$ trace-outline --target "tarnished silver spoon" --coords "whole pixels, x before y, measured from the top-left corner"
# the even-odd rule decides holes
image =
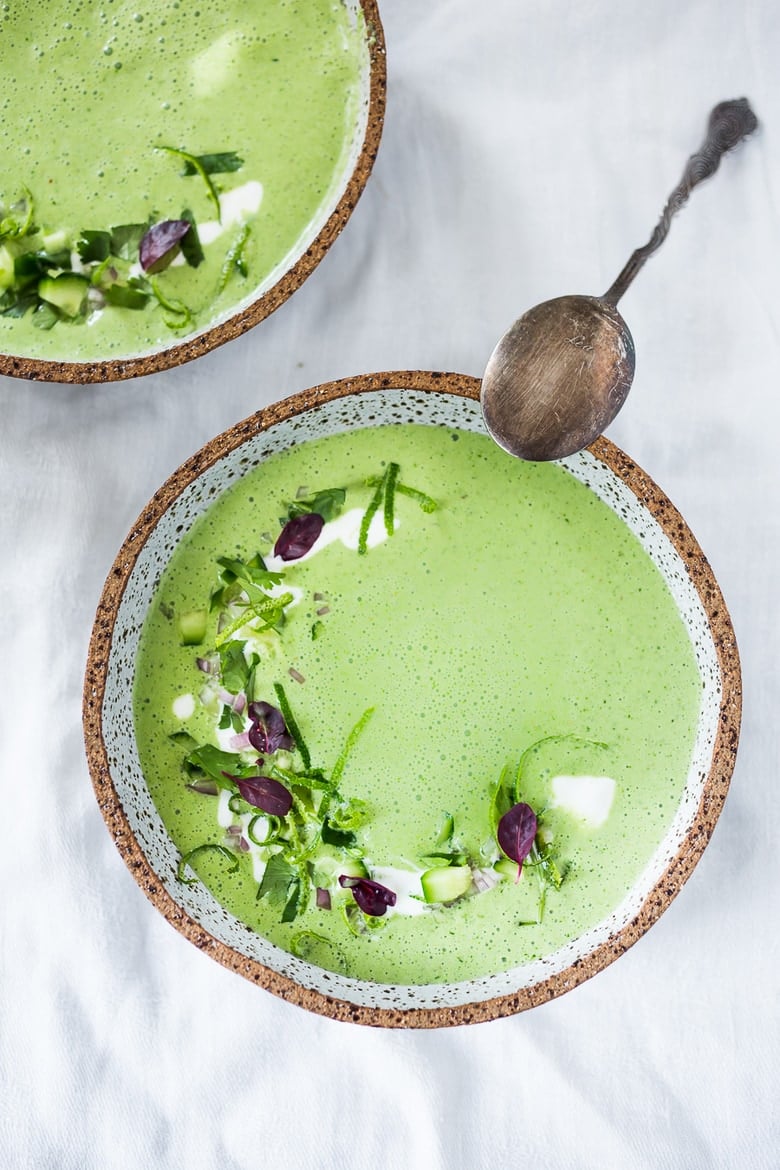
[[[488,362],[482,382],[481,403],[486,427],[498,444],[515,456],[538,461],[558,459],[582,449],[602,433],[620,410],[630,389],[636,364],[633,338],[616,305],[644,263],[666,238],[674,214],[684,205],[694,187],[715,172],[722,156],[756,128],[758,122],[746,98],[719,103],[710,114],[706,138],[699,151],[690,157],[681,181],[669,197],[661,217],[648,243],[635,251],[608,291],[601,297],[570,295],[543,302],[520,317],[499,342]]]

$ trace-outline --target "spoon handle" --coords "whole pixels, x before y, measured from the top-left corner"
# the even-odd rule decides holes
[[[734,147],[757,127],[758,122],[746,98],[720,102],[710,113],[706,138],[699,151],[689,158],[682,179],[670,196],[648,243],[634,251],[627,263],[610,288],[601,299],[615,307],[647,259],[661,244],[667,236],[673,215],[686,203],[693,188],[716,171],[723,155]]]

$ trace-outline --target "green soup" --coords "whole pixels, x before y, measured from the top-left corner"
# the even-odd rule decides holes
[[[347,5],[326,0],[265,0],[252,4],[234,0],[11,0],[0,7],[0,60],[3,76],[0,135],[4,161],[0,197],[0,349],[31,357],[84,360],[145,352],[208,326],[283,270],[340,189],[361,118],[361,86],[366,66],[365,29]],[[138,265],[138,232],[129,239],[113,229],[179,219],[184,211],[195,220],[204,258],[194,266],[180,257],[152,280]],[[78,306],[41,288],[40,280],[84,267],[79,244],[84,232],[106,234],[86,252],[86,274],[93,288],[86,302],[77,290]],[[206,161],[202,174],[179,155],[164,146]]]
[[[180,877],[205,881],[219,901],[252,929],[278,945],[351,977],[402,984],[449,982],[487,975],[549,954],[614,912],[668,831],[686,783],[701,700],[701,681],[688,635],[660,572],[620,518],[561,466],[513,461],[483,435],[426,426],[404,425],[362,430],[311,441],[268,459],[216,501],[177,547],[147,619],[140,648],[134,706],[141,764],[159,813],[185,859]],[[295,798],[291,811],[275,821],[231,791],[208,795],[210,779],[191,763],[206,743],[232,753],[252,772],[283,780]],[[258,768],[256,748],[246,745],[249,708],[231,714],[232,691],[243,689],[251,700],[288,704],[303,749],[266,751]],[[295,502],[333,514],[307,556],[283,564],[273,556],[273,545]],[[534,851],[519,870],[497,843],[496,820],[513,801],[527,803],[539,819]],[[239,560],[263,581],[258,552],[283,579],[265,586],[276,603],[243,611]],[[354,883],[361,875],[393,893],[396,902],[380,916],[359,907]],[[363,517],[385,488],[369,528]],[[357,551],[361,525],[368,536],[366,552]],[[203,671],[220,660],[223,676]],[[296,855],[297,871],[279,863]]]

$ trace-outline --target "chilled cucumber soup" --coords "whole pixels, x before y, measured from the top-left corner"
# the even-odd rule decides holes
[[[34,357],[83,360],[145,352],[203,328],[246,299],[289,258],[342,181],[361,118],[361,86],[366,67],[366,32],[361,15],[335,0],[50,0],[8,0],[0,6],[0,56],[3,84],[0,100],[0,143],[4,160],[0,192],[0,221],[10,214],[19,232],[0,232],[0,351]],[[122,288],[139,275],[136,256],[114,243],[110,270],[89,271],[97,290],[78,314],[55,298],[36,314],[37,302],[12,303],[14,287],[30,273],[17,262],[21,250],[57,257],[70,251],[73,268],[80,271],[77,242],[84,231],[111,232],[116,226],[178,219],[186,209],[195,218],[204,258],[196,267],[178,258],[157,277],[162,302],[152,290],[143,308],[119,307],[102,296],[110,276]],[[193,156],[236,155],[226,168],[184,175],[185,159],[160,148],[169,147]],[[31,198],[37,234],[25,234],[24,223]]]
[[[157,808],[183,856],[209,842],[227,849],[201,849],[179,876],[205,881],[220,902],[257,933],[288,950],[353,977],[400,984],[456,981],[502,971],[552,952],[609,915],[618,906],[664,836],[677,809],[691,759],[702,688],[689,637],[661,574],[618,516],[560,465],[526,463],[507,456],[485,435],[420,425],[403,425],[355,431],[300,444],[253,469],[210,507],[178,546],[161,582],[142,634],[133,704],[141,764]],[[259,888],[281,840],[295,837],[281,817],[277,844],[263,845],[274,822],[226,791],[197,791],[198,770],[182,768],[187,753],[207,742],[255,762],[258,751],[246,747],[246,709],[228,726],[231,699],[211,673],[218,638],[239,639],[245,661],[254,665],[250,697],[277,707],[280,687],[315,767],[331,778],[352,729],[359,725],[337,785],[345,836],[325,844],[309,826],[299,829],[304,885],[296,887],[282,868],[282,889]],[[217,557],[251,561],[257,552],[284,579],[268,592],[292,597],[279,628],[257,634],[215,603],[193,645],[182,645],[182,630],[225,582]],[[504,784],[538,815],[537,855],[553,862],[553,870],[526,862],[521,874],[499,847],[490,805],[503,772]],[[343,503],[305,557],[284,563],[272,553],[291,502],[337,487],[347,489]],[[366,553],[356,551],[362,518],[389,463],[397,464],[393,533],[388,535],[382,504],[369,524]],[[338,876],[358,873],[394,892],[395,902],[382,917],[364,914]],[[433,883],[434,899],[426,901],[420,877],[441,866],[467,873],[468,887]],[[265,775],[276,758],[290,774],[304,767],[295,748],[266,755]],[[296,807],[315,811],[323,791],[301,785]]]

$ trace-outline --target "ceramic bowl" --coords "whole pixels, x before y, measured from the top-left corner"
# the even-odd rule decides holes
[[[142,890],[171,924],[200,949],[228,967],[284,999],[331,1017],[382,1026],[429,1027],[485,1020],[522,1011],[569,990],[616,959],[658,919],[688,878],[709,840],[726,795],[737,748],[741,701],[738,653],[730,620],[711,569],[682,517],[652,480],[626,455],[603,437],[587,450],[561,463],[614,510],[637,536],[664,577],[688,631],[701,677],[703,701],[686,787],[667,834],[628,896],[607,919],[548,957],[491,976],[449,985],[399,986],[365,982],[325,971],[290,955],[249,931],[221,907],[203,885],[184,886],[175,879],[179,856],[153,804],[140,767],[134,735],[131,695],[140,631],[154,591],[178,541],[214,498],[245,472],[273,454],[308,439],[355,428],[411,422],[483,431],[477,379],[451,374],[408,372],[364,376],[320,386],[264,409],[210,442],[172,475],[151,500],[122,546],[107,580],[94,625],[85,684],[84,721],[87,752],[97,800],[117,846]]]
[[[330,191],[283,260],[252,291],[220,317],[195,332],[187,334],[144,352],[131,352],[103,360],[67,361],[0,352],[0,374],[32,380],[85,384],[116,381],[158,372],[188,362],[240,336],[279,308],[312,273],[345,226],[365,186],[378,151],[384,120],[386,77],[384,37],[377,0],[343,0],[363,31],[360,91],[349,148],[333,178]]]

